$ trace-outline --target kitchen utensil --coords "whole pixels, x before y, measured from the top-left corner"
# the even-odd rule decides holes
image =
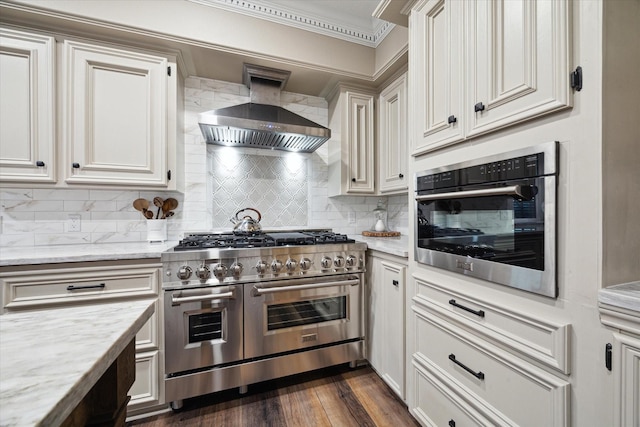
[[[153,219],[154,217],[153,211],[146,209],[143,211],[143,215],[148,219]]]
[[[160,216],[160,212],[162,209],[162,208],[164,201],[161,197],[154,197],[153,202],[156,207],[158,207],[158,209],[156,214],[156,218],[157,220]]]
[[[174,216],[175,213],[172,211],[170,211],[166,213],[164,217],[166,218],[170,218],[170,217]]]
[[[167,214],[177,208],[178,204],[177,200],[173,198],[169,198],[164,201],[162,208],[163,213],[162,218],[166,218],[168,216]]]
[[[140,199],[136,199],[133,203],[133,207],[137,210],[141,212],[142,212],[143,216],[147,217],[146,212],[149,206],[149,201],[145,199],[139,198]]]
[[[235,224],[234,227],[233,233],[240,235],[253,234],[261,232],[261,226],[259,223],[261,219],[261,215],[260,212],[253,208],[245,208],[240,210],[235,214],[235,218],[231,218],[230,221]],[[253,218],[249,215],[245,215],[241,220],[238,216],[241,212],[248,211],[254,211],[258,216],[257,220]]]

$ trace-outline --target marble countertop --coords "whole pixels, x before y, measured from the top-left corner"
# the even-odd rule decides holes
[[[90,244],[82,245],[65,245],[25,247],[0,248],[0,266],[27,265],[52,263],[98,261],[130,259],[159,258],[162,252],[176,245],[177,241],[158,243],[137,242],[127,243]]]
[[[139,300],[130,302],[113,303],[25,312],[8,313],[0,316],[0,426],[41,426],[60,425],[135,336],[154,311],[153,300]]]
[[[350,235],[350,237],[357,241],[366,243],[368,245],[368,249],[374,250],[401,257],[408,258],[409,250],[409,241],[408,236],[404,235],[397,237],[372,237],[360,235]]]
[[[632,282],[608,287],[599,291],[598,298],[599,303],[634,311],[640,316],[640,281]]]

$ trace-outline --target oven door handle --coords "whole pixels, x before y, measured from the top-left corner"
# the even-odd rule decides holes
[[[218,299],[230,299],[234,298],[233,290],[229,292],[214,294],[200,295],[185,297],[177,297],[172,295],[172,305],[179,305],[183,303],[193,302],[208,301]]]
[[[531,199],[533,196],[530,186],[513,185],[512,186],[484,189],[469,190],[465,191],[441,193],[417,196],[416,196],[415,200],[419,202],[450,198],[464,198],[490,196],[515,196],[527,200]]]
[[[320,283],[297,285],[286,286],[282,286],[263,288],[257,286],[253,286],[254,296],[259,296],[263,294],[268,294],[280,292],[303,290],[336,286],[348,286],[346,285],[354,286],[360,284],[360,279],[352,279],[348,280],[338,281],[332,282]]]

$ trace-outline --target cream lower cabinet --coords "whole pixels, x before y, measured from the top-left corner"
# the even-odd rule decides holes
[[[452,291],[425,278],[412,277],[415,293],[410,302],[410,326],[408,336],[411,341],[410,365],[407,370],[411,378],[409,410],[422,425],[429,426],[532,426],[559,427],[569,425],[570,411],[569,355],[570,341],[570,325],[506,308],[502,305],[469,297]]]
[[[146,262],[134,261],[96,262],[9,267],[0,267],[0,282],[2,286],[2,307],[5,312],[28,310],[54,309],[70,305],[96,305],[116,300],[155,299],[155,312],[136,336],[136,379],[129,393],[131,399],[127,408],[128,415],[135,415],[161,408],[164,403],[163,320],[163,305],[159,301],[161,265],[159,260]]]
[[[384,195],[402,193],[406,193],[408,188],[408,150],[407,127],[407,77],[405,73],[388,85],[380,94],[378,102],[378,110],[377,165],[377,194]]]
[[[374,194],[375,188],[374,157],[375,117],[374,106],[376,93],[368,89],[346,85],[338,85],[329,97],[329,126],[333,132],[328,144],[328,196],[349,195],[361,195]]]
[[[55,128],[55,39],[49,35],[38,34],[10,28],[0,28],[0,182],[49,183],[56,183]]]
[[[406,259],[391,256],[376,252],[369,251],[367,263],[367,299],[368,315],[366,345],[367,349],[367,357],[371,365],[387,384],[401,399],[405,400],[405,369],[406,365],[405,354],[405,291]]]
[[[417,155],[543,115],[570,107],[572,103],[572,90],[569,84],[571,68],[571,2],[564,1],[484,0],[466,2],[454,0],[419,0],[413,6],[410,16],[410,50],[412,79],[409,84],[413,98],[415,129],[419,132],[413,135],[413,154]]]
[[[176,98],[176,66],[166,57],[114,47],[69,40],[63,42],[63,83],[62,98],[64,102],[63,139],[67,148],[64,167],[66,184],[107,184],[140,188],[156,187],[166,189],[173,189],[172,172],[175,178]]]

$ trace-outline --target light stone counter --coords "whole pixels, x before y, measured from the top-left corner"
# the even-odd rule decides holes
[[[0,248],[0,267],[6,266],[72,262],[101,261],[128,259],[159,258],[162,252],[175,246],[178,242],[153,243],[141,242],[98,244],[22,247]]]
[[[401,257],[408,258],[409,250],[409,241],[408,236],[404,235],[397,237],[372,237],[360,235],[349,235],[349,237],[357,241],[366,243],[369,249],[374,250]]]
[[[616,307],[633,311],[640,317],[640,281],[632,282],[608,287],[599,291],[598,299],[600,304],[604,304]]]
[[[72,411],[136,335],[136,334],[154,312],[154,301],[147,300],[4,314],[0,318],[0,426],[44,426],[59,425]]]

